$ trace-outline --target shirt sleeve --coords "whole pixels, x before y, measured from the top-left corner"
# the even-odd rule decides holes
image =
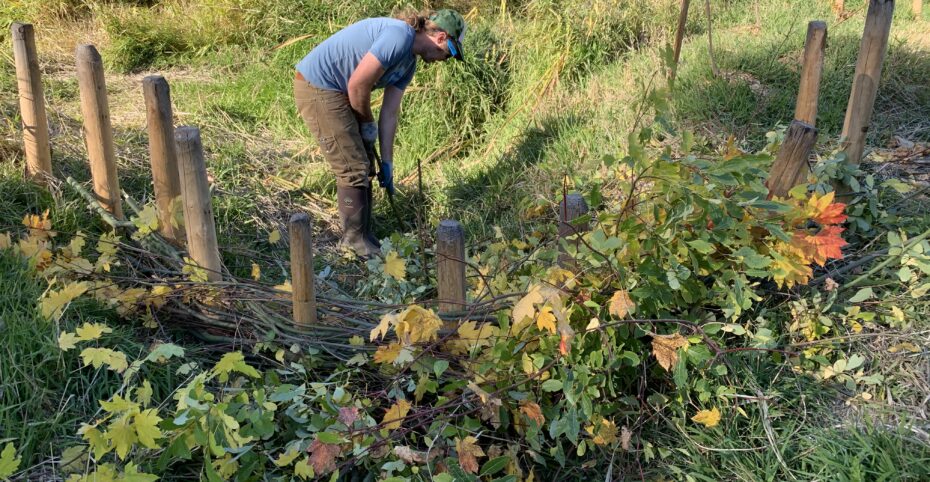
[[[384,29],[372,45],[369,50],[378,60],[386,71],[396,65],[409,55],[410,50],[412,47],[412,40],[402,28],[396,28],[393,27]]]
[[[402,90],[404,90],[412,80],[414,76],[416,64],[414,62],[410,67],[399,80],[392,85]]]

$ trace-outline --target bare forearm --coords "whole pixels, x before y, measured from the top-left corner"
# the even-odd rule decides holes
[[[389,114],[382,111],[381,115],[379,117],[379,124],[380,150],[382,158],[393,160],[393,143],[395,138],[397,126],[397,114]]]
[[[371,90],[365,86],[350,86],[348,94],[350,104],[353,111],[360,122],[372,122],[374,119],[371,108]]]

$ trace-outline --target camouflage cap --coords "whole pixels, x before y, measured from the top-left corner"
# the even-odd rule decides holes
[[[462,45],[466,28],[465,20],[458,12],[448,9],[444,9],[436,12],[428,18],[449,35],[451,43],[454,48],[453,57],[459,60],[463,60]]]

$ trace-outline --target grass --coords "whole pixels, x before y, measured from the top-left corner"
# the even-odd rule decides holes
[[[319,263],[364,276],[363,266],[347,265],[332,248],[337,233],[332,206],[334,183],[316,146],[297,114],[291,96],[292,66],[322,38],[355,18],[393,11],[400,2],[368,0],[363,2],[242,0],[138,2],[29,1],[0,7],[0,20],[35,20],[52,123],[56,176],[88,181],[71,55],[76,41],[99,40],[109,69],[107,79],[123,189],[141,201],[152,199],[139,80],[144,73],[163,72],[170,82],[177,123],[201,126],[214,192],[214,209],[225,262],[235,274],[246,277],[254,260],[272,280],[285,278],[286,247],[268,243],[268,233],[284,226],[292,210],[306,209],[314,214]],[[471,240],[488,239],[499,225],[509,237],[524,238],[534,229],[523,213],[530,206],[556,203],[564,179],[579,187],[604,155],[623,155],[627,136],[639,117],[642,94],[662,82],[660,50],[672,35],[677,1],[607,2],[522,0],[513,2],[459,2],[464,13],[474,6],[466,46],[470,62],[422,67],[405,97],[396,157],[398,178],[410,177],[397,196],[402,212],[424,211],[432,225],[445,216],[461,220]],[[769,400],[767,417],[758,400],[741,405],[747,414],[713,430],[685,429],[687,417],[657,421],[642,435],[657,446],[681,448],[657,454],[646,472],[657,477],[699,480],[919,480],[929,478],[927,438],[902,428],[927,421],[918,414],[924,388],[906,380],[926,368],[926,354],[913,360],[882,354],[876,361],[888,378],[891,397],[909,405],[890,415],[866,404],[845,406],[852,395],[753,361],[737,360],[740,385],[750,397],[758,390]],[[827,19],[829,34],[818,120],[822,147],[833,146],[842,126],[863,19],[862,1],[847,1],[850,18],[839,22],[826,3],[791,0],[736,1],[714,6],[714,57],[724,76],[711,75],[702,5],[693,4],[671,107],[677,124],[694,130],[705,149],[715,149],[731,133],[744,148],[757,149],[766,132],[791,120],[798,80],[797,65],[808,20]],[[79,372],[76,354],[58,352],[55,328],[36,318],[35,302],[44,288],[15,258],[0,254],[0,378],[0,438],[15,438],[32,465],[47,460],[73,439],[77,422],[92,419],[93,399],[119,385],[115,376],[94,380]],[[918,21],[899,5],[869,141],[882,146],[895,134],[914,141],[930,141],[930,58],[926,19]],[[18,163],[2,162],[0,172],[0,232],[16,227],[24,213],[51,209],[56,229],[66,233],[103,231],[82,201],[66,186],[50,194],[21,181]],[[0,156],[21,160],[13,60],[3,52],[0,73]],[[901,296],[915,317],[910,333],[926,330],[927,303]],[[93,306],[81,306],[65,319],[64,326],[112,314]],[[387,235],[396,228],[386,202],[377,200],[379,234]],[[133,332],[128,327],[117,332],[129,353],[139,349]],[[424,171],[425,197],[416,195],[418,161]],[[625,460],[628,478],[640,478],[637,462]],[[876,354],[887,353],[887,346],[862,345]],[[68,376],[64,386],[47,383]],[[2,52],[11,51],[4,32]]]

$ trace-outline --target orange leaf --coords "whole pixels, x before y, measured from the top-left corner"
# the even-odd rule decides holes
[[[541,427],[545,421],[545,418],[543,414],[540,406],[534,402],[527,400],[523,400],[520,405],[520,411],[526,415],[530,420],[534,420]]]
[[[321,475],[335,470],[336,466],[335,461],[342,451],[339,445],[333,444],[327,444],[315,439],[307,449],[310,454],[309,462],[313,467],[316,475]]]
[[[481,447],[477,445],[477,438],[468,435],[465,439],[456,439],[456,450],[458,453],[460,467],[467,473],[477,473],[479,468],[477,460],[478,457],[486,456]]]
[[[666,371],[670,371],[671,367],[678,361],[678,349],[688,345],[688,340],[681,335],[676,333],[672,335],[653,335],[653,353],[656,357],[659,363]]]

